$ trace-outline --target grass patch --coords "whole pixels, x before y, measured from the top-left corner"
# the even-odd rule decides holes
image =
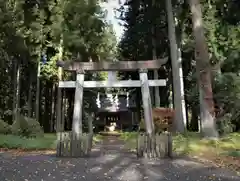
[[[138,132],[122,132],[121,136],[120,137],[121,140],[125,141],[125,148],[130,149],[132,151],[136,151],[136,142],[138,134]]]
[[[217,141],[211,140],[202,139],[200,134],[198,133],[188,132],[186,135],[178,134],[173,135],[173,151],[178,155],[188,155],[186,154],[201,155],[209,152],[213,152],[217,155],[227,155],[240,158],[240,133],[233,133],[221,138]],[[121,134],[120,139],[124,140],[126,144],[125,145],[126,148],[131,149],[136,149],[136,142],[138,133],[136,132],[126,132]]]
[[[120,136],[122,133],[118,131],[106,132],[108,131],[100,131],[99,134],[103,136]]]
[[[206,152],[213,151],[218,154],[225,154],[234,155],[238,157],[239,157],[240,153],[240,133],[233,133],[223,137],[218,140],[214,141],[215,140],[210,140],[202,139],[200,134],[196,133],[188,132],[186,135],[178,134],[173,135],[173,151],[178,154],[198,154]],[[131,149],[136,148],[136,142],[138,133],[136,132],[126,132],[121,134],[120,139],[124,140],[126,143],[126,147]]]
[[[201,139],[200,135],[196,133],[186,133],[188,134],[184,135],[179,134],[174,136],[173,139],[173,145],[174,151],[178,154],[201,154],[206,153],[211,151],[216,153],[217,155],[224,154],[229,154],[233,155],[233,153],[239,152],[240,148],[240,133],[233,133],[221,138],[218,140],[211,140]],[[235,154],[236,156],[239,154]]]
[[[55,149],[56,147],[56,135],[54,134],[44,134],[44,136],[43,137],[33,138],[28,138],[12,135],[0,135],[0,147],[2,148],[11,149],[15,149],[34,150],[40,150],[51,149]]]
[[[93,142],[94,144],[99,142],[103,140],[103,136],[99,134],[95,134],[93,138]]]
[[[0,148],[5,149],[13,149],[32,150],[52,150],[56,149],[57,141],[56,142],[57,139],[56,134],[44,134],[44,136],[42,137],[32,138],[28,138],[12,135],[0,135]],[[94,143],[101,141],[102,137],[101,135],[94,135],[93,142]]]
[[[214,163],[218,165],[218,166],[227,167],[230,169],[237,171],[238,174],[240,174],[240,133],[233,133],[223,137],[218,140],[214,141],[215,140],[210,140],[202,139],[200,133],[193,133],[189,132],[184,135],[178,134],[173,135],[173,149],[174,155],[183,155],[194,156],[200,160],[204,159]],[[122,134],[120,138],[125,141],[125,147],[133,151],[136,151],[137,132],[130,133],[128,132]]]
[[[138,133],[139,132],[122,132],[121,137],[120,135],[120,139],[126,141],[127,142],[132,140],[136,140]]]

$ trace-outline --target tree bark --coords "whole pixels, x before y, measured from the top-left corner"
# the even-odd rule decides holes
[[[28,97],[27,110],[28,112],[27,113],[28,117],[31,117],[32,115],[32,77],[30,73],[29,77],[30,76],[29,84]]]
[[[21,64],[19,64],[16,60],[14,63],[14,91],[15,92],[13,104],[14,104],[13,107],[13,121],[17,121],[19,118],[19,113],[20,97],[20,78],[21,68]]]
[[[35,110],[36,108],[35,113],[36,121],[40,122],[39,121],[39,116],[40,104],[39,106],[40,102],[40,74],[41,66],[40,61],[39,59],[37,70],[37,85],[36,90],[37,88],[36,93],[36,106]]]
[[[198,110],[196,110],[195,106],[191,106],[191,116],[190,129],[191,131],[195,131],[195,132],[199,131],[198,124],[199,126],[198,121]]]
[[[155,31],[155,27],[153,22],[152,25],[152,30],[151,28],[152,32],[152,59],[155,60],[157,59],[157,55],[156,51],[157,51],[155,34],[156,34]],[[154,95],[155,101],[155,107],[160,107],[160,100],[159,87],[156,86],[154,89],[154,92],[155,96]],[[154,70],[154,79],[158,79],[159,75],[158,74],[158,70]],[[155,4],[155,0],[152,0],[152,7],[154,10]]]
[[[166,0],[166,6],[168,17],[168,33],[170,45],[171,58],[172,64],[173,84],[173,93],[174,99],[173,97],[174,102],[175,116],[175,122],[174,120],[176,132],[181,132],[182,134],[185,130],[186,126],[186,112],[184,94],[183,76],[182,67],[182,60],[180,55],[179,57],[179,50],[177,44],[174,19],[173,13],[172,4],[171,0]]]
[[[63,131],[62,120],[61,116],[62,102],[62,92],[61,88],[58,87],[57,96],[57,121],[56,128],[57,126],[56,130],[59,131]],[[61,38],[59,48],[58,47],[59,51],[58,49],[59,54],[58,57],[59,55],[59,60],[62,60],[63,56],[63,41]],[[58,70],[58,80],[61,81],[62,79],[62,71],[63,71],[61,67],[59,67]]]
[[[73,115],[74,99],[74,91],[68,91],[68,105],[67,116],[68,114],[67,119],[67,128],[65,129],[70,130],[71,130],[72,126]]]
[[[54,128],[55,113],[55,90],[56,88],[54,82],[52,85],[51,96],[52,96],[51,105],[51,115],[50,128],[50,132],[53,132]]]
[[[17,63],[14,59],[12,63],[13,67],[13,100],[12,111],[13,109],[12,117],[12,121],[15,121],[16,117],[16,99],[17,101],[16,97],[16,93],[17,89],[16,90],[17,84],[17,75],[16,77],[17,73],[16,74],[17,70]]]
[[[61,110],[62,114],[61,117],[62,121],[62,125],[64,129],[64,131],[66,126],[65,125],[66,121],[65,117],[67,109],[67,100],[66,93],[66,89],[64,90],[63,88],[62,93],[63,93],[62,98],[62,112]]]
[[[199,93],[200,103],[200,113],[202,132],[204,137],[213,138],[218,138],[218,133],[216,129],[215,114],[214,109],[214,105],[212,89],[211,76],[211,67],[209,59],[208,49],[204,33],[203,21],[202,18],[201,5],[199,0],[189,0],[189,4],[191,11],[192,14],[193,32],[195,39],[195,51],[196,65],[198,76]]]
[[[21,64],[18,64],[17,71],[17,80],[16,95],[16,120],[18,120],[20,115],[20,78],[21,74],[20,76],[21,72]]]

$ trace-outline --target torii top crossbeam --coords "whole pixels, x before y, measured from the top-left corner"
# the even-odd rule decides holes
[[[80,70],[89,71],[130,71],[142,69],[150,69],[148,70],[158,69],[164,64],[167,62],[168,58],[164,58],[162,59],[155,60],[139,61],[121,61],[111,62],[107,61],[95,62],[69,62],[59,61],[57,62],[57,66],[62,67],[64,70],[69,71],[82,71]]]

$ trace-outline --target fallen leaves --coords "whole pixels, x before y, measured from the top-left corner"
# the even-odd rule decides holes
[[[39,154],[44,155],[42,154],[47,155],[56,154],[56,150],[33,150],[17,149],[13,149],[1,148],[0,151],[0,153],[9,153],[13,155],[14,156],[30,155],[41,155]]]
[[[201,156],[196,156],[198,155],[192,156],[195,158],[204,163],[209,162],[207,163],[211,163],[218,167],[227,168],[228,168],[235,171],[240,175],[240,158],[224,155],[219,155],[215,153],[211,152],[210,152],[203,154],[202,152]]]

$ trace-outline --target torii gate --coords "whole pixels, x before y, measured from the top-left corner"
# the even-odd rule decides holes
[[[166,79],[154,80],[148,80],[147,70],[159,69],[162,65],[166,63],[168,58],[162,58],[164,59],[141,61],[126,61],[110,62],[106,61],[100,62],[68,62],[58,61],[57,64],[58,66],[63,68],[63,70],[68,71],[77,71],[76,81],[59,81],[59,88],[75,88],[75,97],[73,118],[72,127],[72,134],[82,134],[82,119],[83,115],[82,111],[83,105],[83,88],[95,88],[126,87],[141,87],[142,97],[144,112],[144,119],[147,133],[150,135],[154,132],[154,128],[152,112],[152,107],[150,95],[149,86],[166,86]],[[139,72],[140,80],[133,80],[111,81],[84,81],[84,72],[87,71],[133,71],[138,70]],[[57,132],[60,132],[61,119],[62,118],[57,118]],[[56,111],[61,111],[60,109]]]

